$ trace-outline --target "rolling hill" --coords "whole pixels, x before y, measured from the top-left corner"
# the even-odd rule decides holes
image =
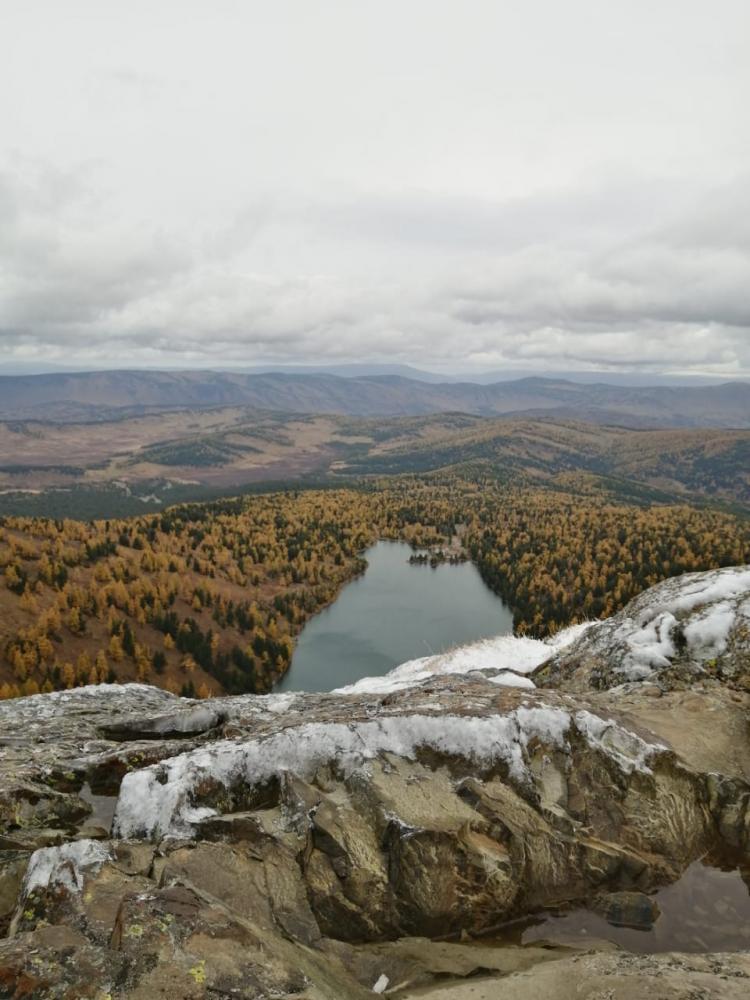
[[[96,421],[178,409],[241,406],[292,413],[364,416],[411,416],[455,411],[484,416],[510,415],[545,416],[560,420],[579,420],[636,427],[691,427],[750,428],[750,384],[741,382],[699,386],[635,386],[575,383],[561,379],[529,378],[486,385],[466,382],[430,383],[391,374],[355,377],[320,374],[251,374],[205,371],[110,371],[0,377],[0,418],[11,420]]]
[[[321,484],[397,475],[440,474],[446,470],[542,485],[586,486],[581,476],[607,480],[607,488],[632,499],[717,501],[750,509],[750,430],[700,428],[640,429],[528,417],[482,417],[458,412],[406,417],[364,417],[288,414],[237,407],[171,411],[109,421],[67,424],[33,421],[0,421],[0,513],[82,517],[122,515],[160,509],[176,502],[228,495],[246,489],[268,489],[270,484]]]
[[[344,467],[349,475],[388,475],[423,473],[474,466],[507,476],[523,475],[542,482],[577,472],[622,480],[623,490],[639,483],[673,497],[698,498],[736,502],[750,507],[750,430],[658,429],[640,430],[575,422],[517,419],[482,419],[454,427],[433,425],[428,421],[403,423],[404,435],[394,434],[375,444],[359,457],[351,456]]]

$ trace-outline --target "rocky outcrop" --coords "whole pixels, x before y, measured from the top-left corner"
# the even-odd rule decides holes
[[[537,683],[570,691],[606,690],[632,683],[651,683],[661,690],[690,686],[696,682],[718,680],[737,690],[750,690],[750,567],[733,567],[721,570],[684,575],[651,588],[614,616],[585,630],[575,643],[565,646],[536,672]]]
[[[640,996],[651,975],[650,996],[740,996],[750,974],[748,956],[634,957],[603,945],[594,952],[563,946],[477,944],[508,921],[563,904],[590,905],[614,923],[639,927],[659,918],[650,893],[674,881],[693,860],[718,849],[750,854],[750,697],[742,681],[742,617],[750,591],[750,578],[728,598],[734,611],[719,669],[704,666],[679,676],[678,663],[693,666],[691,641],[643,676],[608,685],[592,678],[617,677],[622,651],[607,661],[606,635],[626,643],[624,621],[647,628],[648,594],[624,618],[594,625],[548,647],[553,656],[531,675],[536,686],[517,686],[541,658],[526,644],[504,640],[502,661],[466,658],[468,674],[425,661],[384,685],[382,678],[343,693],[226,698],[197,703],[139,685],[88,688],[0,703],[0,985],[0,998],[306,997],[330,1000],[374,995],[451,997],[564,996],[563,981],[579,996]],[[711,590],[708,574],[671,583],[673,599]],[[672,616],[688,637],[696,635],[705,602]],[[740,570],[716,576],[723,588],[731,575],[744,582]]]

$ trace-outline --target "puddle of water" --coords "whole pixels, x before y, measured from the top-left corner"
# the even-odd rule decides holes
[[[100,826],[109,831],[111,828],[117,801],[117,794],[109,795],[93,794],[90,785],[87,781],[82,787],[79,793],[79,797],[92,806],[92,812],[87,821],[88,826]]]
[[[505,943],[526,944],[546,940],[561,944],[582,944],[589,940],[607,940],[631,952],[650,953],[677,951],[696,953],[719,950],[738,951],[750,948],[750,871],[745,872],[746,883],[738,869],[726,870],[697,860],[689,866],[678,881],[652,895],[662,912],[649,931],[614,926],[601,916],[584,908],[534,916],[507,926],[499,936]]]

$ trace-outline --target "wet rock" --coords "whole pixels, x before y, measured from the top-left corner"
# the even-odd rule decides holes
[[[650,930],[660,915],[660,910],[658,904],[648,896],[643,893],[630,891],[623,891],[599,895],[594,899],[592,909],[603,917],[615,927],[626,927],[645,931]]]

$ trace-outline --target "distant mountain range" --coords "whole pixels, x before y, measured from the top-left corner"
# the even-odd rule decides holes
[[[398,375],[408,379],[433,383],[471,383],[485,385],[540,377],[556,381],[560,380],[586,384],[603,383],[619,386],[688,386],[715,385],[726,382],[726,378],[702,375],[672,375],[645,373],[633,371],[615,372],[587,371],[538,371],[511,369],[502,369],[490,371],[454,371],[450,373],[429,371],[404,364],[352,363],[326,366],[282,365],[255,366],[240,370],[248,374],[331,374],[349,378],[385,375]]]
[[[401,363],[360,362],[323,365],[299,364],[260,364],[214,369],[231,374],[254,374],[333,375],[348,378],[389,375],[396,375],[409,379],[431,383],[471,383],[486,385],[529,378],[542,378],[588,384],[603,383],[620,386],[689,386],[716,385],[727,381],[726,377],[696,374],[671,374],[630,371],[525,370],[508,368],[487,371],[473,370],[467,371],[457,370],[436,372]],[[82,369],[67,365],[0,360],[0,376],[17,376],[106,372],[114,369]],[[180,368],[165,368],[161,371],[183,372]],[[750,382],[750,378],[739,377],[733,380]],[[141,372],[155,369],[136,369]]]
[[[341,414],[355,416],[403,416],[455,411],[482,416],[521,415],[638,427],[687,427],[750,428],[750,383],[732,382],[717,385],[665,386],[630,386],[599,383],[586,384],[562,379],[532,377],[486,385],[469,382],[427,382],[394,374],[377,374],[352,377],[315,373],[250,373],[207,371],[107,371],[0,376],[0,418],[8,420],[94,421],[182,408],[203,409],[222,406],[240,406],[291,413]]]

